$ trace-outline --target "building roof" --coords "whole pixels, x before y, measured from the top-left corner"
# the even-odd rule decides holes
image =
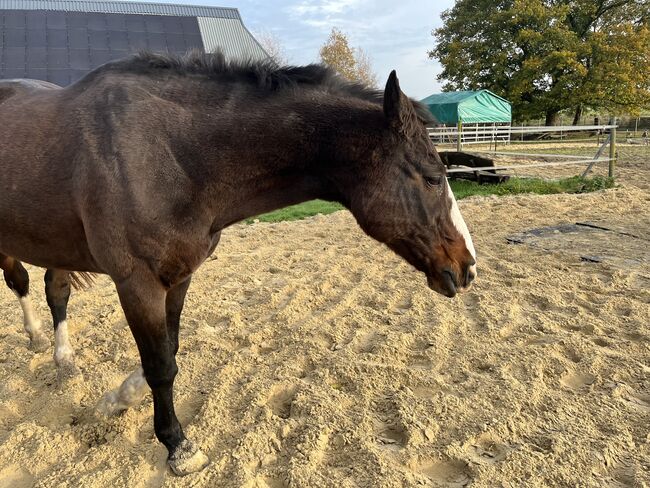
[[[73,12],[99,12],[103,13],[159,15],[201,17],[242,20],[236,8],[184,5],[160,3],[146,3],[122,1],[98,1],[76,0],[0,0],[0,10],[43,10]]]
[[[511,103],[488,90],[480,90],[478,91],[467,91],[447,92],[431,95],[420,102],[426,105],[439,123],[444,124],[457,124],[460,120],[464,123],[510,123],[512,119]]]
[[[266,60],[269,56],[244,25],[237,9],[140,2],[69,0],[0,0],[0,78],[28,78],[46,80],[62,86],[75,82],[91,70],[105,63],[142,50],[183,54],[191,48],[210,52],[221,51],[227,59],[254,60]]]
[[[488,90],[484,89],[485,90],[471,91],[463,91],[445,92],[431,95],[428,97],[422,100],[422,103],[429,104],[456,103],[460,103],[466,100],[474,98],[481,94],[486,93],[503,101],[509,103],[507,100],[499,96]]]
[[[21,13],[70,16],[80,14],[121,16],[125,17],[142,16],[145,23],[151,21],[146,17],[165,16],[171,21],[164,25],[171,25],[172,19],[192,19],[201,37],[199,42],[207,53],[219,50],[229,59],[248,59],[259,60],[268,59],[268,54],[245,26],[237,9],[229,8],[112,0],[106,1],[72,0],[0,0],[0,30],[10,28],[24,30],[29,22],[29,15],[21,17]],[[165,43],[161,41],[152,39],[138,46],[129,45],[140,35],[128,36],[129,46],[123,45],[118,49],[134,52],[140,49],[148,49],[175,52],[185,52],[186,48],[179,49],[183,42],[176,38],[180,35],[187,37],[195,31],[194,27],[189,27],[186,22],[181,30],[174,30]],[[11,69],[16,67],[16,73],[2,73],[0,68],[0,75],[25,76],[18,73],[25,64],[25,60],[5,64]],[[147,27],[136,29],[145,36],[161,38],[160,31],[157,26],[150,34]],[[187,48],[200,47],[193,37],[184,40]],[[114,34],[107,33],[108,43],[120,41],[110,37]],[[101,50],[107,50],[109,46],[95,46]],[[6,17],[13,12],[9,25]],[[118,58],[129,53],[120,51]],[[4,47],[0,41],[0,50]],[[62,28],[66,29],[64,20]],[[120,24],[116,19],[113,23]],[[3,24],[3,10],[5,19]],[[93,29],[97,30],[96,24]]]

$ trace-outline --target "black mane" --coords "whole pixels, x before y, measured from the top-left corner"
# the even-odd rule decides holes
[[[130,57],[105,65],[104,69],[118,70],[124,72],[151,74],[161,70],[168,70],[182,76],[189,75],[200,75],[212,78],[225,79],[255,84],[259,88],[270,92],[303,87],[319,88],[333,94],[343,94],[381,105],[383,101],[383,92],[356,82],[351,82],[339,75],[332,69],[322,64],[311,64],[303,66],[279,66],[270,59],[258,61],[249,60],[243,61],[227,60],[221,52],[211,53],[204,53],[198,50],[193,50],[182,56],[171,54],[161,54],[145,51]],[[425,106],[411,99],[419,119],[426,124],[433,121],[432,115]]]

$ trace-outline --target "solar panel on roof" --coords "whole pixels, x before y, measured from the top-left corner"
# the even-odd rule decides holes
[[[221,50],[228,58],[251,59],[266,59],[268,56],[242,23],[237,9],[228,8],[116,1],[52,0],[0,0],[0,78],[17,77],[28,77],[66,84],[77,80],[86,72],[107,62],[146,49],[156,52],[183,54],[190,49],[214,51]]]
[[[45,11],[6,11],[0,11],[4,34],[0,37],[3,41],[0,47],[0,78],[28,77],[42,79],[61,85],[66,85],[77,80],[85,73],[111,60],[122,58],[142,50],[183,54],[190,48],[203,49],[203,42],[196,17],[142,15]]]

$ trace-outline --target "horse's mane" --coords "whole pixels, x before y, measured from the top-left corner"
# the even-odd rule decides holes
[[[152,74],[162,71],[171,71],[181,76],[192,75],[200,75],[211,78],[251,83],[263,91],[274,92],[291,89],[312,87],[321,89],[334,94],[342,94],[377,104],[383,104],[383,92],[360,83],[348,81],[330,68],[321,64],[311,64],[303,66],[278,66],[273,60],[227,60],[221,52],[205,53],[196,49],[182,56],[171,54],[161,54],[145,51],[121,60],[109,63],[98,69],[133,73]],[[411,100],[419,119],[426,124],[433,121],[430,111],[417,101]]]

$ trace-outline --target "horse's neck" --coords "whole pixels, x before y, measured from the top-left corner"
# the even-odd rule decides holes
[[[334,200],[347,204],[350,188],[354,186],[354,165],[360,163],[362,155],[371,151],[377,134],[369,135],[375,130],[382,111],[347,104],[342,110],[332,110],[332,106],[305,110],[297,105],[280,112],[275,105],[263,105],[246,112],[225,113],[220,117],[225,125],[215,127],[212,159],[215,169],[214,192],[215,206],[218,210],[217,220],[224,226],[234,222],[280,208],[318,198]],[[223,138],[223,131],[232,131],[233,125],[239,128],[226,142]],[[232,155],[224,157],[225,151]]]

